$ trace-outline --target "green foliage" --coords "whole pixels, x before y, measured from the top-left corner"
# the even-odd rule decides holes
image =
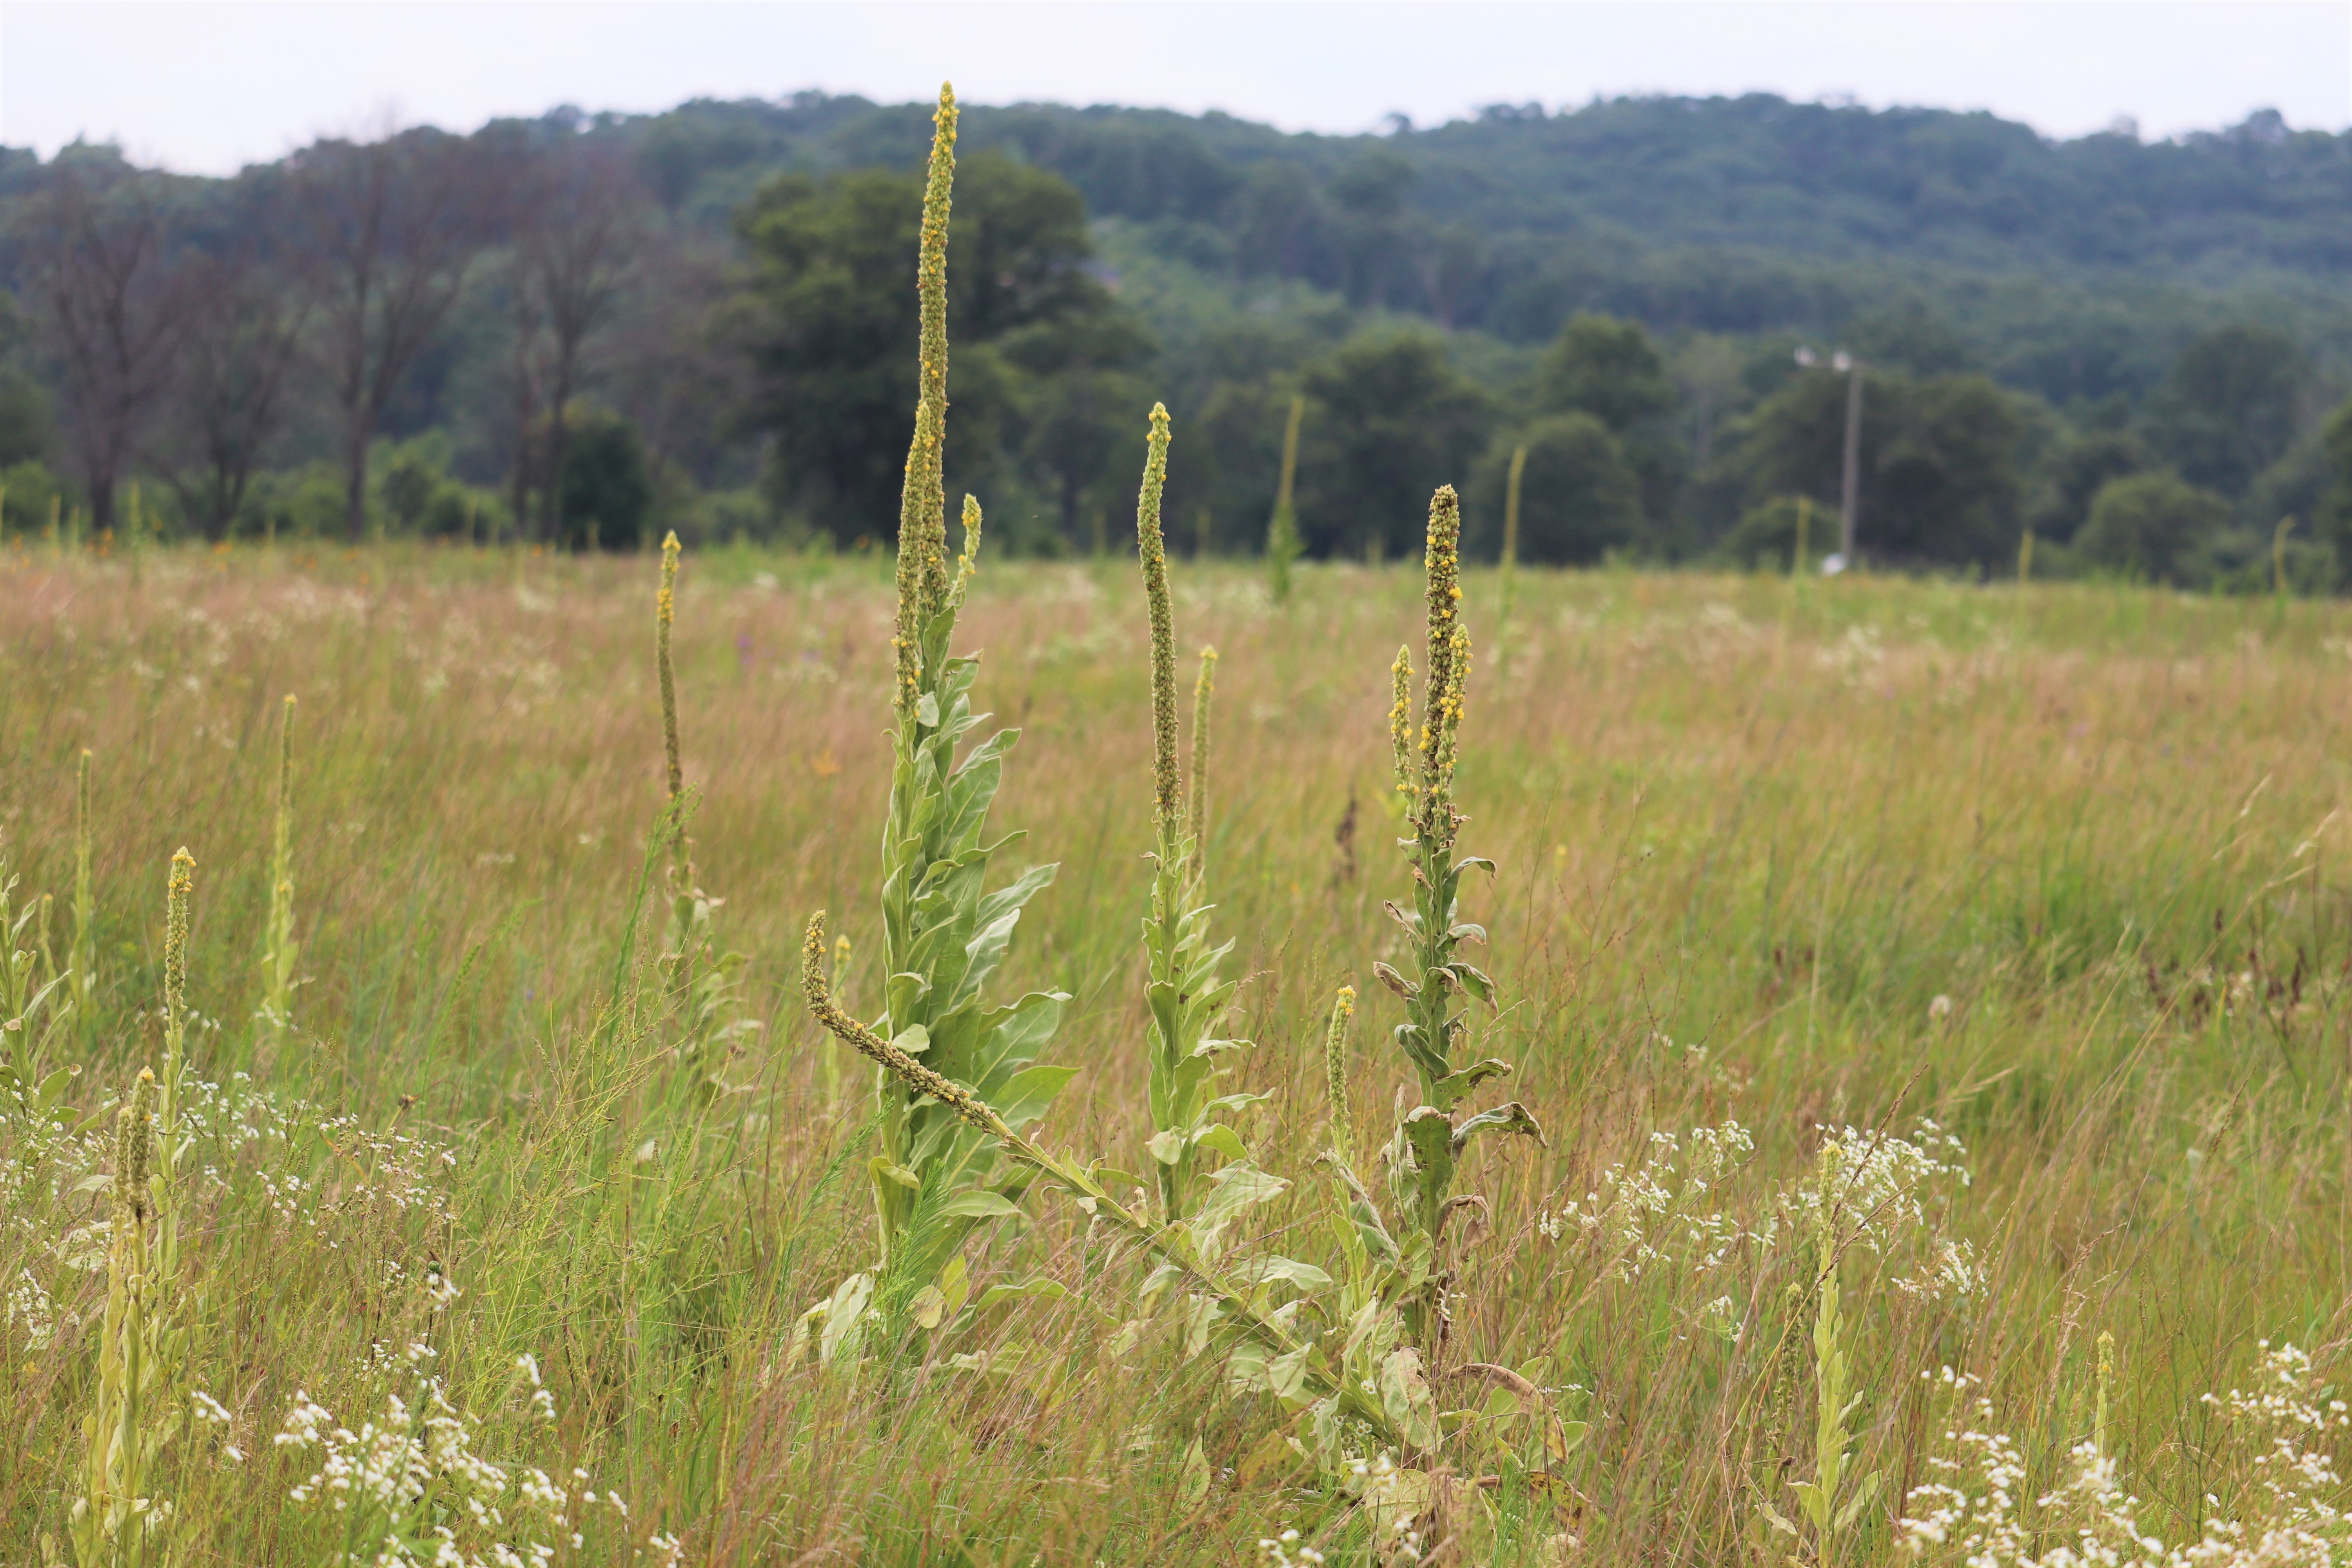
[[[1543,413],[1584,413],[1613,432],[1622,433],[1641,422],[1671,413],[1678,400],[1661,357],[1640,323],[1601,315],[1580,314],[1569,321],[1538,364],[1534,385],[1534,405]]]
[[[841,543],[884,535],[900,474],[895,446],[914,397],[914,331],[904,304],[913,287],[920,180],[868,169],[820,182],[795,174],[771,180],[737,218],[736,228],[752,260],[752,285],[740,329],[757,377],[750,417],[774,438],[779,494]],[[951,263],[967,281],[950,304],[949,326],[960,345],[956,442],[946,461],[966,488],[1003,472],[1019,444],[1024,403],[1033,395],[1061,405],[1041,407],[1044,451],[1066,484],[1083,493],[1093,467],[1071,451],[1074,384],[1031,392],[1031,382],[1114,372],[1134,361],[1139,342],[1113,315],[1107,291],[1084,266],[1092,252],[1082,200],[1065,179],[999,156],[971,157],[961,168]]]
[[[2190,482],[2231,495],[2240,492],[2288,449],[2300,427],[2310,368],[2301,348],[2287,334],[2270,327],[2233,322],[2200,334],[2181,351],[2152,409],[2158,447]]]
[[[1444,341],[1426,331],[1412,330],[1353,341],[1308,368],[1302,384],[1311,403],[1299,459],[1298,525],[1310,553],[1392,555],[1410,550],[1415,537],[1408,523],[1432,489],[1457,479],[1486,442],[1492,421],[1490,398],[1452,364]]]
[[[1475,553],[1499,557],[1514,453],[1525,451],[1517,556],[1519,562],[1550,565],[1588,565],[1611,551],[1640,543],[1644,534],[1641,486],[1618,438],[1595,415],[1579,411],[1549,416],[1498,437],[1474,470],[1470,487]]]
[[[2134,474],[2109,481],[2099,489],[2091,506],[2089,517],[2074,542],[2078,552],[2089,563],[2119,573],[2142,572],[2152,579],[2187,587],[2203,580],[2212,537],[2228,521],[2230,508],[2222,498],[2190,483],[2172,472]]]
[[[65,499],[63,485],[40,460],[31,458],[0,468],[0,531],[14,538],[39,538],[49,527],[53,515],[61,514]]]
[[[563,523],[576,547],[634,551],[648,543],[653,491],[641,438],[632,423],[604,411],[574,409],[565,416],[568,428],[559,489]]]
[[[1942,376],[1921,381],[1874,372],[1865,375],[1862,426],[1862,468],[1858,545],[1865,556],[1904,562],[2006,565],[2016,548],[2022,480],[2016,459],[2023,425],[2010,395],[1981,376]],[[1760,405],[1747,421],[1727,460],[1743,477],[1751,506],[1779,495],[1809,494],[1834,516],[1840,495],[1846,402],[1846,377],[1818,373],[1797,375]]]

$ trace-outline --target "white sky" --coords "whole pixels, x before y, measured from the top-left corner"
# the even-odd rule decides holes
[[[1866,103],[1990,109],[2058,135],[2082,134],[2130,114],[2150,138],[2234,123],[2256,108],[2277,108],[2298,128],[2352,125],[2352,0],[1590,0],[1573,5],[1456,0],[1098,0],[1092,4],[914,3],[781,4],[745,0],[501,0],[464,5],[425,0],[0,0],[0,142],[50,153],[78,136],[120,142],[134,158],[189,172],[224,172],[278,154],[317,134],[423,121],[458,130],[569,102],[589,109],[657,110],[693,95],[775,96],[809,86],[893,101],[929,97],[947,76],[968,102],[1115,102],[1225,110],[1293,129],[1360,132],[1401,110],[1425,126],[1494,101],[1577,105],[1597,93],[1777,91],[1800,100],[1845,92]]]

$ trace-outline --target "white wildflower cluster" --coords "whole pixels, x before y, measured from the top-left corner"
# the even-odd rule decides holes
[[[1733,1215],[1717,1211],[1706,1200],[1710,1193],[1748,1161],[1754,1150],[1752,1136],[1734,1120],[1717,1127],[1698,1127],[1683,1138],[1665,1131],[1654,1132],[1643,1160],[1612,1165],[1602,1173],[1598,1189],[1538,1219],[1537,1227],[1546,1237],[1557,1241],[1571,1230],[1594,1238],[1610,1257],[1610,1272],[1629,1282],[1654,1265],[1675,1260],[1705,1269],[1718,1266],[1742,1240],[1770,1241],[1770,1220],[1763,1233],[1751,1232]]]
[[[1857,1245],[1880,1255],[1912,1233],[1930,1230],[1931,1216],[1956,1189],[1970,1185],[1962,1142],[1931,1121],[1923,1119],[1910,1137],[1848,1126],[1831,1135],[1816,1178],[1794,1186],[1781,1200],[1784,1212],[1803,1235],[1814,1235],[1827,1221],[1841,1247]]]
[[[2272,1347],[2263,1342],[2263,1382],[2256,1391],[2207,1398],[2263,1445],[2240,1499],[2242,1517],[2231,1518],[2220,1495],[2209,1493],[2202,1535],[2192,1543],[2168,1545],[2140,1523],[2140,1500],[2124,1489],[2114,1457],[2087,1441],[2071,1450],[2067,1479],[2025,1504],[2020,1492],[2028,1470],[2016,1441],[1994,1429],[1990,1400],[1976,1400],[1977,1426],[1944,1434],[1958,1455],[1932,1455],[1927,1463],[1950,1478],[1914,1488],[1899,1527],[1915,1558],[1986,1568],[2335,1568],[2352,1560],[2352,1519],[2336,1504],[2346,1485],[2315,1441],[2352,1426],[2345,1403],[2319,1396],[2308,1356],[2293,1346]],[[1947,1385],[1963,1392],[1972,1381],[1945,1370]]]
[[[594,1489],[587,1470],[574,1467],[561,1479],[536,1467],[495,1462],[481,1452],[483,1423],[451,1402],[444,1381],[427,1370],[435,1356],[428,1346],[412,1344],[398,1352],[374,1346],[367,1368],[380,1378],[381,1413],[352,1429],[300,1390],[273,1441],[278,1447],[317,1456],[317,1468],[288,1494],[297,1506],[325,1508],[346,1518],[345,1538],[362,1544],[345,1560],[354,1568],[546,1568],[588,1549],[593,1531],[607,1561],[613,1537],[628,1538],[629,1508],[617,1492]],[[668,1566],[678,1562],[684,1545],[674,1536],[656,1533],[628,1555]],[[553,1414],[531,1358],[524,1357],[535,1392],[530,1404]],[[200,1398],[200,1414],[215,1418]]]
[[[357,1216],[373,1215],[439,1226],[455,1224],[455,1206],[441,1183],[458,1159],[455,1150],[429,1139],[364,1128],[356,1118],[253,1090],[247,1075],[238,1072],[226,1085],[190,1078],[183,1086],[182,1126],[202,1163],[191,1165],[191,1178],[221,1194],[252,1192],[284,1226],[310,1232],[331,1249],[341,1246]],[[73,1336],[81,1324],[72,1310],[54,1305],[81,1295],[75,1275],[106,1271],[109,1243],[106,1194],[116,1098],[107,1097],[88,1114],[69,1107],[37,1108],[18,1085],[0,1076],[0,1323],[6,1343],[37,1352]],[[321,1144],[332,1152],[332,1176],[324,1182],[309,1179],[295,1165],[318,1154]],[[436,1311],[455,1301],[455,1286],[429,1270],[425,1284]]]
[[[45,1350],[56,1342],[58,1328],[57,1315],[49,1293],[28,1269],[19,1269],[16,1280],[10,1285],[0,1303],[0,1325],[22,1333],[26,1350],[35,1352]]]
[[[1300,1531],[1293,1528],[1285,1530],[1278,1537],[1260,1538],[1257,1544],[1265,1568],[1316,1568],[1327,1561],[1324,1554],[1311,1546],[1300,1543]]]

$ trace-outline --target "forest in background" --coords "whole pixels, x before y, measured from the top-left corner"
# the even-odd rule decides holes
[[[1297,519],[1311,553],[1373,558],[1410,551],[1432,487],[1462,484],[1473,549],[1496,551],[1510,454],[1526,449],[1523,559],[1786,564],[1802,497],[1822,510],[1811,541],[1832,546],[1848,387],[1798,350],[1864,363],[1859,548],[1878,565],[2007,573],[2031,529],[2037,573],[2105,573],[2200,586],[2338,588],[2352,570],[2352,135],[2294,130],[2267,111],[2223,132],[2145,142],[2131,126],[2063,142],[1988,115],[1753,97],[1604,100],[1569,112],[1496,105],[1468,120],[1353,137],[1290,134],[1221,114],[1031,106],[966,110],[957,187],[950,486],[982,496],[997,539],[1024,554],[1085,553],[1114,543],[1150,402],[1175,414],[1171,529],[1188,548],[1245,554],[1265,542],[1289,406],[1303,398]],[[0,153],[0,524],[14,540],[158,534],[364,539],[388,533],[632,548],[660,531],[851,549],[888,544],[914,381],[913,249],[929,108],[806,93],[626,116],[561,110],[457,136],[425,127],[318,142],[226,180],[142,171],[106,145]]]

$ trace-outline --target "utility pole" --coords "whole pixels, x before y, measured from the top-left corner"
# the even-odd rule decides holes
[[[1828,367],[1849,377],[1843,439],[1839,552],[1824,567],[1832,573],[1854,568],[1859,503],[1861,414],[1863,403],[1863,362],[1844,351],[1836,352]],[[1822,363],[1811,348],[1801,346],[1795,351],[1796,363],[1811,369]]]

